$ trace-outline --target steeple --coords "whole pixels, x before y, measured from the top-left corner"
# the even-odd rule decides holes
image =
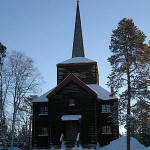
[[[82,33],[81,21],[80,16],[79,4],[79,0],[77,0],[77,3],[76,16],[75,26],[74,35],[73,47],[72,54],[72,58],[75,57],[85,57],[84,52],[83,40]]]

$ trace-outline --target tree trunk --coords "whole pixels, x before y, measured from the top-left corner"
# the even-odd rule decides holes
[[[16,115],[16,108],[14,108],[13,116],[12,127],[11,139],[11,143],[10,148],[12,150],[13,145],[14,141],[14,135],[15,129]]]
[[[32,116],[30,116],[29,131],[29,150],[32,150],[32,139],[31,141],[32,137],[31,131],[32,121]]]
[[[2,93],[2,67],[1,56],[0,59],[0,130],[1,128],[0,133],[0,141],[3,135],[2,133],[3,129],[3,124],[2,126],[3,122],[3,106]]]
[[[127,70],[127,74],[128,84],[128,98],[127,111],[127,150],[130,150],[130,110],[131,96],[131,88],[130,75],[130,71],[128,66]]]

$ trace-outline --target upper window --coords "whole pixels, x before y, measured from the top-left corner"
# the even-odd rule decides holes
[[[102,126],[102,134],[111,134],[112,133],[111,130],[111,126]]]
[[[111,111],[110,105],[102,105],[102,112],[105,113],[110,113]]]
[[[69,102],[69,106],[73,106],[71,107],[75,106],[75,100],[74,99],[70,99]]]
[[[48,128],[41,128],[40,127],[38,136],[48,136]]]
[[[46,106],[41,106],[39,111],[39,115],[48,115],[48,107]]]

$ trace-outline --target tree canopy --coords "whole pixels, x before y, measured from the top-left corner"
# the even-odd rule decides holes
[[[118,25],[117,29],[113,30],[113,32],[111,38],[110,46],[109,47],[112,54],[108,59],[112,67],[112,69],[111,73],[108,78],[109,78],[108,85],[112,87],[114,87],[115,92],[120,94],[120,107],[121,105],[120,110],[122,110],[125,115],[125,119],[123,116],[123,120],[126,120],[127,126],[127,146],[128,150],[130,150],[130,127],[131,109],[130,111],[131,105],[131,101],[133,100],[149,98],[147,96],[149,93],[149,86],[150,76],[149,69],[150,51],[150,47],[149,45],[144,43],[146,38],[146,35],[140,30],[138,28],[134,23],[132,19],[123,18],[118,24]]]

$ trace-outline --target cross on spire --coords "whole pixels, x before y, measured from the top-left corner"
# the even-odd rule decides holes
[[[77,0],[77,3],[76,16],[75,26],[74,35],[73,47],[72,54],[72,58],[75,57],[85,57],[84,52],[84,47],[83,42],[82,31],[81,22],[80,15],[79,4],[79,0]]]

